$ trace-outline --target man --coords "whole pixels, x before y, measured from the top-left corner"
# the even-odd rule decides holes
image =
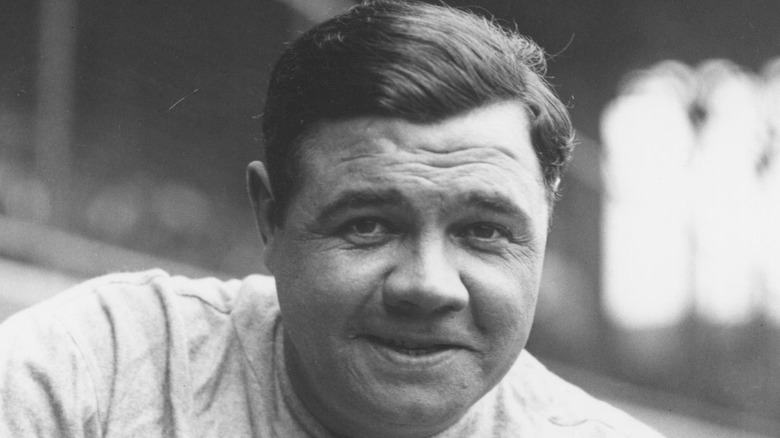
[[[307,32],[286,50],[272,74],[263,121],[266,161],[250,163],[248,177],[250,193],[265,246],[264,259],[274,278],[255,276],[242,281],[192,280],[158,271],[114,275],[88,282],[10,320],[0,334],[2,436],[70,436],[441,437],[654,437],[655,432],[552,375],[524,350],[534,313],[550,214],[563,167],[571,150],[572,129],[566,111],[543,80],[544,54],[530,41],[465,12],[414,2],[368,2]]]

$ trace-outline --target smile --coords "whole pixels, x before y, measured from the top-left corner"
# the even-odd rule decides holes
[[[412,356],[421,356],[428,355],[443,351],[454,347],[449,345],[423,343],[399,339],[386,339],[375,337],[369,337],[369,340],[394,350],[398,352]]]
[[[391,362],[400,365],[425,365],[429,366],[449,358],[462,348],[455,345],[443,343],[417,341],[406,339],[397,339],[372,336],[365,336],[364,339],[383,357]]]

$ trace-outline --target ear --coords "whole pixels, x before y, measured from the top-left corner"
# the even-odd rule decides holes
[[[275,228],[273,218],[275,207],[274,197],[265,165],[259,161],[252,161],[247,168],[247,183],[250,199],[252,204],[257,226],[264,244],[264,259],[268,259],[268,254],[273,243]]]

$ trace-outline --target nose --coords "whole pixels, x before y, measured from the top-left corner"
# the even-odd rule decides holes
[[[448,251],[442,239],[429,239],[416,243],[399,252],[398,259],[386,280],[383,291],[383,303],[390,312],[400,312],[407,315],[419,315],[440,314],[462,310],[468,305],[469,293],[461,278],[452,253]]]

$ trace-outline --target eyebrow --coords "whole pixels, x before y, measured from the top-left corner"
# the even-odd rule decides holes
[[[399,191],[395,189],[382,189],[378,190],[358,190],[346,191],[338,196],[335,200],[323,207],[316,219],[321,222],[327,220],[342,211],[353,209],[391,206],[401,208],[409,207],[409,203]]]
[[[346,191],[338,196],[335,200],[323,207],[317,217],[320,222],[325,221],[343,211],[352,209],[386,207],[391,207],[409,210],[412,206],[398,189],[368,189],[366,190],[354,190]],[[492,212],[498,214],[518,218],[522,225],[526,226],[531,223],[530,216],[526,211],[506,197],[497,193],[476,191],[472,191],[458,197],[457,202],[464,206]]]
[[[503,195],[495,193],[473,192],[469,192],[462,197],[459,201],[465,205],[476,208],[493,212],[497,214],[509,216],[518,218],[522,223],[522,225],[529,225],[531,221],[529,214],[522,208]]]

